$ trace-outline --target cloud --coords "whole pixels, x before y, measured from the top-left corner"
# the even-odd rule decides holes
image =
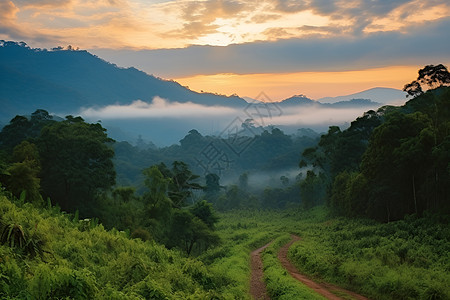
[[[3,5],[13,4],[21,13],[14,15],[14,21],[0,27],[2,39],[20,39],[27,37],[27,42],[33,46],[50,48],[62,43],[76,45],[82,48],[138,48],[155,49],[185,47],[189,45],[220,45],[239,44],[293,38],[308,40],[313,36],[342,38],[344,34],[357,38],[371,32],[389,31],[410,32],[410,27],[449,16],[450,12],[450,4],[444,0],[354,0],[350,1],[334,0],[264,0],[260,1],[240,0],[184,0],[164,1],[112,0],[15,0],[9,1],[1,0]],[[45,41],[57,41],[57,45],[41,42]]]
[[[298,107],[296,108],[292,108],[288,111],[285,110],[281,116],[274,116],[271,121],[273,125],[296,126],[299,128],[304,127],[311,127],[315,128],[318,126],[321,128],[333,125],[340,125],[348,123],[354,120],[368,110],[368,108],[348,108],[344,109],[340,108],[307,107]]]
[[[153,118],[157,119],[168,118],[188,118],[209,117],[214,118],[218,116],[224,117],[225,116],[236,115],[236,110],[227,107],[209,106],[205,106],[189,102],[184,103],[174,102],[170,102],[164,99],[157,97],[155,97],[151,103],[145,102],[141,100],[137,100],[128,105],[111,105],[99,108],[85,108],[81,110],[80,115],[92,119],[124,119],[147,118]]]
[[[297,107],[259,106],[257,110],[252,110],[252,104],[244,110],[243,109],[215,106],[206,106],[189,102],[185,103],[173,102],[157,97],[155,97],[151,103],[137,100],[128,105],[111,105],[103,107],[97,107],[85,108],[81,110],[80,115],[88,119],[114,120],[133,119],[154,119],[159,120],[175,119],[179,121],[182,127],[182,120],[195,120],[200,118],[204,120],[208,123],[212,120],[232,121],[236,118],[243,120],[253,117],[254,121],[258,124],[263,126],[270,125],[297,126],[302,127],[327,126],[335,124],[341,124],[352,121],[357,117],[363,114],[369,108],[332,108],[315,106],[311,107],[307,107],[297,106]],[[258,115],[253,114],[252,112],[258,112]]]
[[[20,9],[15,5],[13,1],[8,1],[0,0],[0,38],[5,37],[5,39],[12,37],[18,40],[25,40],[34,39],[40,42],[48,42],[51,40],[39,34],[34,30],[26,30],[21,26],[17,24],[17,16],[20,11]]]
[[[8,22],[12,21],[16,19],[16,15],[19,10],[14,4],[12,1],[0,1],[0,15],[2,19],[3,22]]]
[[[203,134],[221,136],[231,129],[240,128],[240,123],[249,118],[253,118],[256,126],[278,126],[288,134],[295,133],[298,128],[311,128],[319,132],[326,131],[331,124],[345,127],[358,116],[362,116],[369,108],[349,109],[320,107],[282,107],[281,111],[273,106],[269,105],[266,112],[261,105],[256,111],[249,107],[242,109],[216,106],[216,107],[207,106],[191,103],[176,103],[155,96],[152,103],[137,100],[128,105],[112,105],[101,107],[84,108],[78,114],[88,121],[93,122],[100,120],[105,128],[109,131],[126,133],[129,137],[135,137],[139,135],[160,145],[170,145],[177,142],[186,135],[189,130],[194,128]],[[258,128],[253,130],[253,134],[261,134],[262,130]],[[113,133],[112,138],[123,139],[123,135],[115,136]]]
[[[309,9],[310,7],[306,1],[288,0],[277,0],[279,1],[274,1],[274,6],[275,10],[286,13],[290,13],[302,11]]]
[[[14,6],[17,12],[9,22],[0,22],[0,39],[25,40],[30,46],[51,48],[60,45],[64,46],[70,44],[84,48],[88,46],[125,45],[134,46],[134,40],[142,39],[143,34],[150,39],[157,36],[149,34],[148,29],[152,22],[143,22],[138,8],[130,6],[129,0],[101,0],[97,1],[87,0],[18,0],[6,1],[0,0],[1,12],[11,11],[4,9],[5,3]]]
[[[14,0],[15,3],[20,6],[27,7],[63,7],[68,5],[72,3],[74,1],[72,0]]]
[[[358,38],[348,35],[329,36],[328,38],[314,37],[307,39],[299,39],[295,38],[270,42],[257,42],[223,47],[205,46],[193,46],[182,49],[144,50],[139,51],[117,50],[91,50],[96,54],[121,66],[134,66],[152,74],[167,78],[177,78],[203,74],[210,74],[231,73],[240,74],[306,72],[311,71],[334,71],[357,70],[397,65],[422,65],[450,61],[449,51],[450,47],[450,16],[434,22],[430,22],[412,27],[409,32],[382,32],[366,34]]]

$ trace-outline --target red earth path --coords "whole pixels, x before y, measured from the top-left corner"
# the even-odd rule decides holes
[[[261,252],[268,247],[271,243],[266,244],[266,245],[251,252],[251,273],[250,288],[250,292],[253,298],[259,300],[266,300],[271,298],[267,294],[266,286],[263,279],[263,266],[261,256]]]
[[[278,255],[278,258],[285,269],[289,272],[291,276],[304,284],[326,298],[332,300],[340,300],[344,298],[337,296],[345,294],[345,299],[367,300],[368,298],[353,292],[328,283],[318,283],[310,279],[306,276],[300,273],[292,263],[288,260],[287,256],[288,250],[292,244],[301,238],[291,234],[292,240],[281,248]],[[261,252],[268,247],[272,243],[270,243],[251,252],[251,271],[250,292],[253,298],[259,300],[265,300],[270,299],[267,293],[266,287],[263,278],[263,266],[261,256]]]
[[[319,294],[323,296],[328,299],[335,300],[344,299],[337,295],[346,295],[345,299],[349,298],[360,300],[368,300],[368,298],[353,292],[328,283],[319,283],[315,282],[299,272],[293,264],[289,261],[287,256],[288,250],[292,244],[300,239],[300,237],[291,234],[292,240],[281,248],[279,252],[278,257],[284,268],[287,269],[291,276],[304,284]]]

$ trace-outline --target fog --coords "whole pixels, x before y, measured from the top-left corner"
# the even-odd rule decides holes
[[[101,121],[102,125],[108,129],[108,134],[113,138],[120,141],[125,140],[135,142],[139,135],[146,141],[151,141],[159,146],[167,146],[178,142],[192,129],[197,129],[202,135],[219,135],[237,118],[241,121],[253,119],[256,126],[278,126],[288,134],[294,133],[298,128],[310,128],[320,132],[325,132],[330,125],[337,125],[343,127],[347,127],[349,123],[369,109],[376,109],[376,107],[346,108],[334,108],[319,106],[294,106],[280,107],[275,104],[261,104],[257,107],[250,105],[243,109],[220,106],[206,106],[189,102],[185,103],[173,102],[157,97],[151,102],[145,102],[141,100],[137,100],[128,105],[112,105],[101,107],[95,107],[83,108],[79,114],[88,121],[93,122]]]
[[[233,108],[217,106],[205,106],[189,102],[183,103],[175,102],[171,102],[165,99],[158,97],[154,97],[151,103],[140,100],[136,100],[128,105],[111,105],[99,108],[86,108],[82,109],[80,114],[88,118],[113,119],[151,118],[197,118],[206,115],[210,117],[222,117],[235,114],[235,110]]]

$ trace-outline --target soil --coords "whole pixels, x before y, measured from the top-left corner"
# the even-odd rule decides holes
[[[261,256],[261,252],[268,247],[272,243],[269,243],[262,247],[251,252],[251,275],[250,288],[250,292],[253,298],[259,300],[266,300],[270,299],[267,293],[266,287],[263,278],[263,266]]]
[[[291,234],[292,240],[281,248],[278,255],[278,258],[284,267],[287,269],[291,276],[301,282],[315,291],[326,298],[332,300],[347,299],[368,300],[368,298],[353,292],[328,283],[319,283],[312,280],[306,276],[300,273],[293,264],[289,261],[287,256],[288,250],[293,243],[300,240],[300,237]],[[343,295],[340,297],[337,295]]]

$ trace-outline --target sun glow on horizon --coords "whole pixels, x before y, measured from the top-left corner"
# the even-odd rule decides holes
[[[294,95],[303,94],[312,99],[319,99],[325,97],[332,97],[355,93],[375,87],[383,87],[401,89],[405,84],[414,80],[417,76],[417,71],[422,66],[393,66],[389,67],[352,71],[328,72],[273,73],[259,74],[228,74],[200,75],[173,79],[181,84],[187,86],[191,89],[200,92],[215,92],[226,95],[236,94],[242,97],[256,97],[259,93],[263,91],[274,101],[280,101]]]

